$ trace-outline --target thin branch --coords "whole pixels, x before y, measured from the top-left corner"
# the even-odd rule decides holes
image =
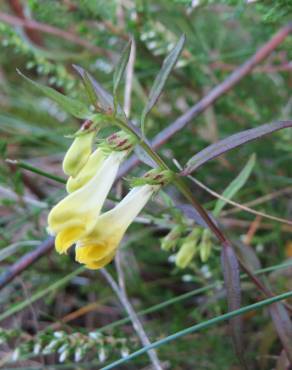
[[[222,218],[219,223],[229,229],[233,229],[237,228],[242,229],[248,229],[250,226],[250,221],[243,220],[239,220],[232,218]],[[292,232],[292,227],[288,225],[282,224],[278,230],[282,233],[286,233],[291,234]],[[261,223],[259,228],[263,230],[275,230],[275,225],[271,223]]]
[[[198,116],[223,95],[225,94],[239,82],[258,64],[270,55],[274,50],[292,31],[292,23],[290,23],[282,28],[248,60],[235,70],[221,83],[215,87],[204,97],[196,104],[153,138],[152,143],[152,148],[157,149],[169,140],[173,136],[187,125],[192,120]],[[123,176],[133,168],[140,162],[137,156],[133,155],[124,165],[121,170],[121,175]]]
[[[54,238],[50,237],[43,242],[33,251],[26,254],[16,262],[0,275],[0,289],[4,288],[7,284],[20,274],[28,267],[34,263],[38,260],[44,255],[50,252],[54,247]]]
[[[292,69],[292,62],[285,62],[285,63],[278,65],[269,65],[259,66],[254,68],[253,72],[258,73],[271,73],[286,72],[290,72]],[[237,67],[234,65],[221,62],[215,62],[210,65],[211,68],[216,70],[217,69],[224,71],[230,71],[228,72],[235,70]]]
[[[261,217],[269,219],[290,225],[292,225],[292,221],[287,219],[277,217],[263,212],[257,211],[244,205],[240,204],[229,199],[221,195],[208,187],[198,180],[191,176],[188,176],[189,179],[197,185],[203,189],[210,194],[219,199],[221,199],[227,203],[237,207],[244,211],[248,212]]]
[[[128,299],[127,295],[124,289],[124,285],[122,284],[123,288],[118,286],[116,282],[112,277],[107,271],[106,269],[101,269],[100,272],[105,279],[109,284],[118,297],[120,301],[130,318],[132,322],[134,328],[141,341],[143,347],[151,345],[149,340],[139,319],[136,313]],[[157,356],[155,351],[151,349],[148,351],[148,355],[153,365],[156,370],[162,370]],[[120,268],[117,266],[118,273],[120,272]]]
[[[24,10],[22,4],[20,0],[9,0],[7,2],[10,7],[15,14],[21,19],[22,19],[26,20],[26,18]],[[38,47],[43,47],[43,41],[41,36],[40,33],[36,32],[36,30],[32,29],[29,27],[24,27],[24,32],[25,30],[26,35],[34,44],[40,46]]]
[[[19,201],[20,200],[25,203],[28,204],[32,205],[36,207],[43,208],[47,208],[48,206],[48,204],[44,202],[38,200],[25,195],[23,196],[21,196],[16,193],[10,189],[2,186],[0,184],[0,192],[1,198],[6,198],[11,199],[15,201]]]
[[[288,194],[292,192],[292,187],[290,186],[285,188],[271,193],[255,199],[246,203],[242,204],[242,206],[248,207],[261,204],[267,201],[269,201],[285,194]],[[224,216],[240,212],[240,208],[237,207],[221,212],[221,216]]]
[[[75,33],[66,31],[62,29],[43,23],[38,22],[34,20],[27,19],[23,19],[6,13],[0,12],[0,21],[7,23],[14,26],[24,27],[31,30],[38,30],[38,31],[57,36],[61,38],[83,47],[89,50],[94,53],[109,57],[110,53],[106,50],[101,48],[94,45],[90,42],[81,38]]]

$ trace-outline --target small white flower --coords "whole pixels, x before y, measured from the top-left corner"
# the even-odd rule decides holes
[[[99,332],[90,332],[89,335],[90,338],[96,340],[100,339],[102,336],[103,335]]]
[[[122,347],[121,351],[121,355],[123,359],[124,358],[128,356],[129,354],[129,349],[126,347]]]
[[[99,350],[98,354],[99,360],[100,362],[104,362],[106,359],[106,353],[103,347]]]
[[[193,276],[189,274],[186,274],[182,276],[182,281],[185,282],[192,282],[194,280]]]
[[[208,265],[204,265],[201,267],[201,271],[204,277],[207,279],[211,277],[212,277],[212,273],[211,273]]]
[[[20,355],[20,350],[21,349],[17,348],[13,351],[12,357],[12,361],[17,361],[19,359]]]
[[[79,362],[82,358],[83,356],[83,352],[81,348],[82,347],[78,347],[76,351],[75,350],[74,358],[75,362]]]
[[[41,350],[42,347],[40,343],[36,343],[33,348],[33,352],[36,356],[37,355],[41,352]]]
[[[63,351],[59,357],[59,362],[64,362],[67,358],[69,354],[69,351],[64,351],[64,353]]]
[[[65,344],[64,344],[58,349],[58,353],[61,353],[65,351],[66,349],[67,351],[68,345],[66,342]]]
[[[64,336],[64,332],[60,331],[56,331],[55,333],[54,331],[54,337],[59,338],[65,337]]]
[[[171,263],[175,263],[176,259],[176,254],[173,254],[168,257],[168,262]]]

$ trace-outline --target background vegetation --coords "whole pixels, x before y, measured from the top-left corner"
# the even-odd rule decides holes
[[[292,12],[291,1],[205,1],[59,0],[1,1],[0,14],[1,67],[0,72],[0,122],[1,142],[0,193],[1,197],[0,282],[8,269],[47,239],[46,220],[49,209],[66,193],[62,183],[6,162],[7,158],[18,160],[61,178],[61,161],[71,141],[67,136],[75,132],[82,124],[33,88],[15,72],[17,67],[26,75],[67,95],[86,101],[86,94],[72,64],[78,64],[85,68],[108,90],[112,90],[112,72],[130,35],[134,38],[136,47],[134,70],[126,72],[126,82],[119,91],[119,97],[132,121],[138,124],[150,90],[164,58],[182,34],[186,33],[186,44],[175,69],[168,80],[162,95],[146,121],[146,135],[151,139],[196,103],[254,53],[288,22]],[[42,257],[5,286],[1,292],[0,365],[5,368],[97,369],[142,347],[131,321],[118,321],[128,316],[104,274],[84,270],[74,262],[73,256],[59,256],[53,251]],[[166,251],[161,249],[161,241],[175,225],[182,225],[184,233],[193,223],[176,205],[185,202],[173,186],[169,186],[154,199],[127,234],[119,253],[119,264],[122,269],[129,299],[137,312],[153,306],[153,312],[142,315],[140,319],[151,342],[226,312],[227,308],[220,258],[220,246],[211,238],[212,249],[209,258],[200,258],[200,252],[184,270],[175,266],[175,255],[183,240],[178,238],[177,250]],[[254,269],[268,268],[265,279],[276,295],[291,290],[292,225],[290,220],[292,209],[291,129],[286,129],[231,151],[208,163],[195,172],[195,178],[217,193],[222,194],[248,163],[252,163],[236,183],[241,183],[232,199],[240,205],[224,205],[218,218],[223,229],[254,262]],[[159,152],[172,168],[176,169],[173,159],[183,165],[196,153],[208,145],[237,132],[269,122],[289,119],[292,110],[291,89],[291,64],[292,40],[290,35],[284,39],[271,54],[228,92],[162,146]],[[173,369],[240,369],[233,350],[227,321],[158,347],[157,354],[163,367]],[[268,308],[244,314],[242,335],[249,369],[287,369],[280,342],[269,317]],[[190,186],[198,201],[209,211],[213,211],[217,198],[193,182]],[[264,298],[248,279],[242,281],[242,306]],[[145,354],[117,368],[130,369],[150,369],[149,358]],[[113,199],[120,198],[128,188],[127,181],[119,181],[112,193]],[[131,176],[142,175],[148,166],[142,164],[131,171]],[[257,215],[240,209],[242,203],[262,213]],[[106,270],[115,278],[119,277],[113,263]],[[177,300],[178,296],[194,290],[187,298]],[[169,300],[171,304],[164,307],[155,306]],[[129,95],[129,76],[133,79]]]

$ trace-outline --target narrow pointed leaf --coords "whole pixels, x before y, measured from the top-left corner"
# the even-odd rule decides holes
[[[98,103],[99,105],[105,113],[112,113],[114,110],[114,100],[112,95],[106,90],[84,69],[81,66],[73,65],[74,68],[82,78],[84,85],[86,89],[90,90],[91,98],[95,95],[97,100],[92,104],[96,105]],[[122,109],[118,104],[117,109],[117,114],[126,121],[126,115]]]
[[[209,228],[208,224],[206,222],[199,212],[192,206],[188,204],[184,204],[176,202],[175,201],[176,207],[176,208],[180,209],[182,212],[186,217],[195,221],[195,223],[205,228]],[[218,224],[216,220],[210,212],[207,212],[209,217],[213,222],[213,223],[217,225]]]
[[[270,306],[269,310],[275,326],[276,330],[284,348],[287,356],[292,365],[292,324],[288,313],[285,307],[282,303],[277,302]]]
[[[255,155],[253,154],[237,177],[232,181],[224,191],[222,195],[225,199],[229,199],[233,198],[236,193],[244,186],[250,175],[254,167],[255,163]],[[215,217],[218,217],[226,202],[224,199],[218,199],[214,208],[213,213]]]
[[[156,163],[140,146],[136,146],[134,150],[135,153],[141,162],[147,165],[152,168],[156,168],[158,167]]]
[[[292,127],[292,120],[288,121],[277,121],[270,124],[266,124],[252,129],[246,130],[230,136],[211,145],[207,147],[192,157],[187,163],[184,169],[181,173],[181,175],[188,175],[210,160],[215,158],[235,148],[248,142],[259,138],[263,136],[284,128]]]
[[[94,107],[98,101],[98,97],[96,92],[92,85],[92,84],[89,78],[87,73],[85,72],[83,76],[83,82],[86,92],[88,96],[89,100]]]
[[[221,260],[223,271],[225,286],[227,295],[228,307],[229,311],[233,311],[239,309],[241,304],[241,299],[240,278],[239,267],[238,263],[237,258],[233,250],[230,246],[227,246],[222,248]],[[248,370],[244,357],[244,350],[242,340],[242,321],[241,316],[237,316],[230,319],[230,324],[233,342],[236,354],[241,365],[243,369]]]
[[[60,93],[54,89],[44,85],[42,85],[34,81],[27,77],[18,70],[17,71],[21,76],[32,85],[42,92],[45,95],[56,102],[63,109],[68,113],[77,118],[84,119],[88,118],[92,114],[86,104],[79,101],[70,97],[64,95]]]
[[[259,259],[254,249],[247,244],[244,244],[241,240],[237,239],[239,240],[232,240],[232,244],[235,248],[238,259],[244,262],[244,263],[251,271],[255,271],[260,269],[262,267]]]
[[[141,123],[142,131],[144,131],[144,123],[147,115],[151,110],[157,101],[164,87],[168,77],[175,65],[182,51],[185,41],[185,35],[182,35],[177,43],[165,59],[161,69],[156,77],[152,87],[149,94],[149,98],[147,103],[142,113],[141,119]]]
[[[130,40],[125,47],[117,64],[114,71],[113,80],[113,92],[114,96],[116,95],[118,87],[123,76],[126,66],[127,66],[131,50],[132,44],[132,40]]]

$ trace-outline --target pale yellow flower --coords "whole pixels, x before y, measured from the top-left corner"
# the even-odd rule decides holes
[[[84,166],[77,175],[76,177],[70,177],[67,182],[66,187],[67,192],[69,193],[73,192],[77,190],[83,186],[95,175],[98,170],[102,165],[106,157],[106,156],[102,150],[102,149],[98,148],[92,153]]]
[[[80,263],[84,264],[91,269],[98,269],[109,263],[113,258],[120,242],[129,226],[148,201],[151,196],[159,187],[158,186],[144,185],[132,189],[124,199],[113,209],[105,213],[98,217],[96,224],[93,230],[83,238],[76,243],[76,260]]]
[[[92,146],[94,138],[96,134],[95,130],[90,132],[82,134],[76,137],[67,152],[64,158],[63,163],[63,172],[69,176],[76,176],[88,160],[92,150]]]
[[[111,188],[116,176],[120,164],[126,153],[124,152],[112,152],[104,162],[94,176],[88,183],[78,190],[70,194],[58,203],[50,212],[48,218],[48,230],[51,234],[56,235],[55,248],[60,253],[65,253],[69,247],[82,237],[91,232],[95,225],[98,216],[105,200]]]
[[[176,266],[182,269],[186,268],[190,263],[197,252],[198,248],[198,241],[200,237],[200,229],[195,228],[186,238],[176,256],[176,261],[175,259]]]

